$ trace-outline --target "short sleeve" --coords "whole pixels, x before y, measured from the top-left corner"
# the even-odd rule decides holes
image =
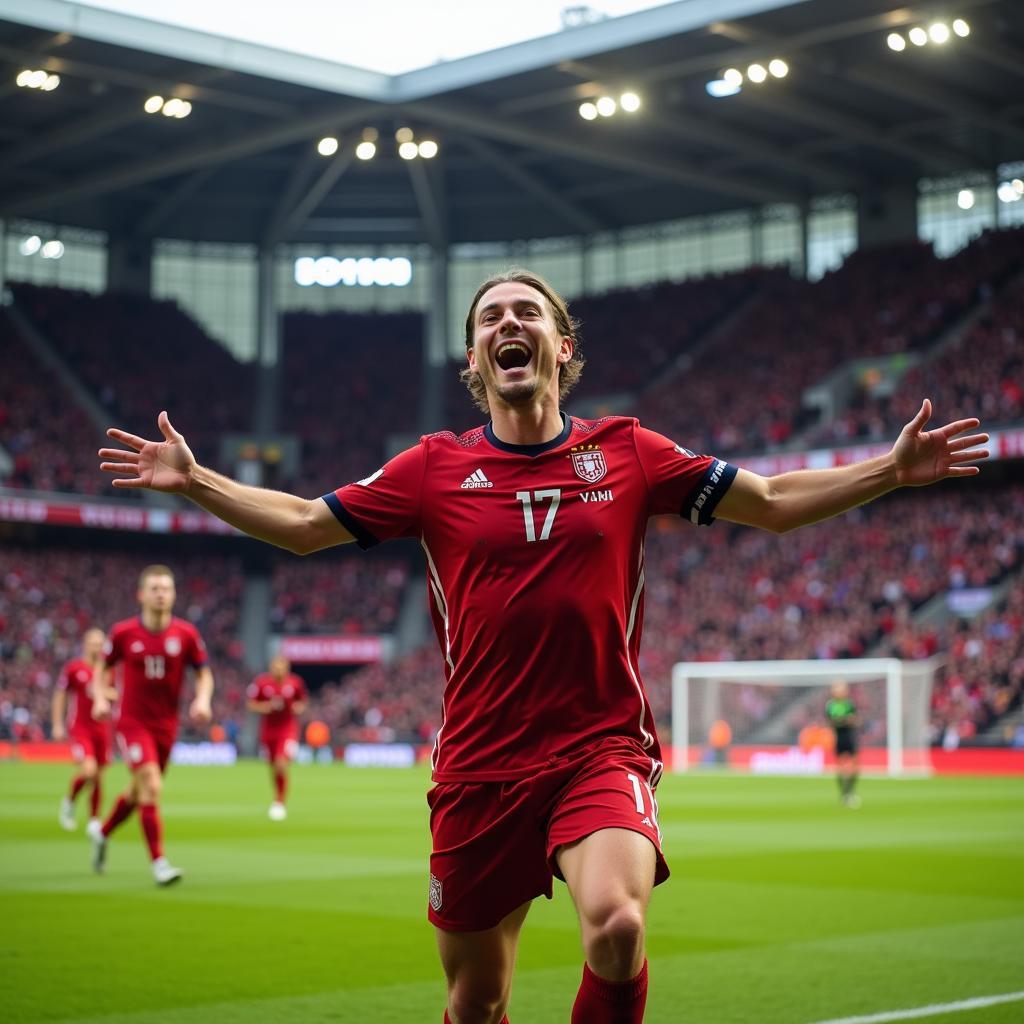
[[[192,630],[192,638],[190,662],[191,666],[197,669],[205,666],[208,662],[208,656],[205,644],[200,633],[194,627]]]
[[[738,468],[712,456],[695,454],[660,434],[638,426],[635,433],[637,453],[646,476],[651,495],[650,515],[676,513],[697,525],[707,525],[714,521],[714,510],[731,485]]]
[[[248,699],[253,701],[260,700],[260,692],[261,688],[257,682],[253,681],[247,688],[246,693]]]
[[[362,480],[339,488],[323,497],[337,519],[353,536],[360,547],[367,549],[383,541],[399,537],[415,537],[420,535],[420,497],[426,454],[425,442],[421,441],[418,445],[399,454],[374,473]]]
[[[123,654],[121,641],[123,634],[121,630],[115,629],[108,636],[104,644],[103,652],[105,663],[108,667],[114,665],[123,658]]]

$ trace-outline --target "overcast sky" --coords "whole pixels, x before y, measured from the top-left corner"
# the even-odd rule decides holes
[[[340,0],[182,0],[76,0],[81,3],[337,61],[391,74],[427,66],[441,60],[451,60],[560,31],[562,8],[575,5],[569,0]],[[594,0],[588,6],[608,16],[614,17],[662,5],[669,0]]]

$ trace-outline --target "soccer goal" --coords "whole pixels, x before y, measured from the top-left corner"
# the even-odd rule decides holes
[[[672,769],[679,772],[702,766],[720,766],[768,774],[816,774],[830,769],[833,736],[825,714],[831,683],[845,681],[858,712],[861,769],[895,776],[930,773],[929,712],[933,679],[942,658],[919,661],[880,658],[872,659],[732,662],[685,662],[674,665],[672,679]]]

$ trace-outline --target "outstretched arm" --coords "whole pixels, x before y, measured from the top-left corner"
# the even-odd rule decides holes
[[[988,457],[988,451],[976,448],[990,439],[986,433],[962,435],[979,427],[979,420],[973,418],[958,420],[931,431],[924,429],[931,415],[931,402],[925,399],[918,414],[903,429],[890,452],[883,456],[842,467],[818,470],[804,470],[768,477],[741,470],[718,506],[715,514],[720,518],[781,533],[826,519],[873,500],[901,486],[924,486],[947,478],[977,475],[981,471],[973,463]]]
[[[103,448],[99,450],[102,470],[119,476],[111,482],[118,488],[146,488],[169,493],[180,493],[224,521],[251,536],[301,554],[352,541],[353,537],[338,521],[322,499],[307,500],[291,494],[245,485],[199,465],[187,445],[183,436],[173,428],[166,412],[161,412],[157,421],[164,440],[150,441],[116,428],[107,430],[108,437],[127,446],[129,450]]]

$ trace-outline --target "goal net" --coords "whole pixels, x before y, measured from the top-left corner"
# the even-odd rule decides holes
[[[942,659],[909,662],[890,658],[866,659],[729,662],[685,662],[674,665],[672,680],[672,768],[677,772],[703,766],[721,766],[767,774],[814,774],[832,770],[834,737],[825,713],[832,683],[845,681],[857,710],[860,769],[894,776],[930,773],[929,712],[933,677]]]

